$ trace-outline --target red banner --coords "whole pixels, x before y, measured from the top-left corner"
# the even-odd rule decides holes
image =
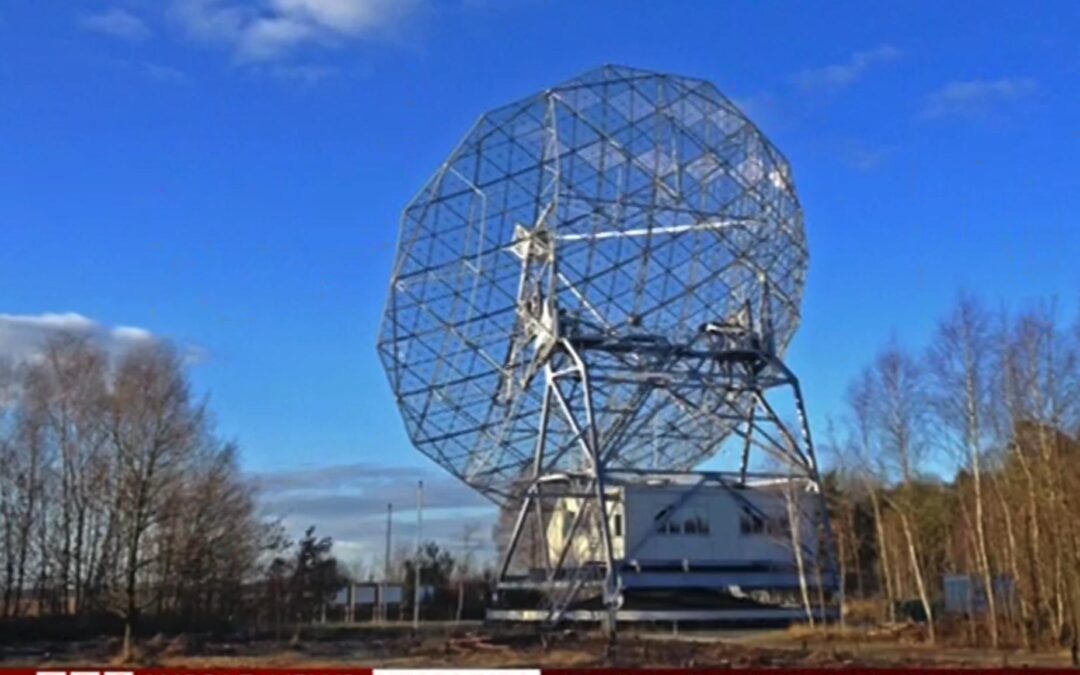
[[[146,669],[126,669],[114,666],[62,670],[56,669],[0,669],[0,675],[455,675],[459,673],[475,675],[633,675],[637,673],[644,675],[700,675],[706,673],[718,673],[720,669],[540,669],[458,669],[448,663],[445,667],[425,667],[421,669],[366,669],[360,666],[353,669],[263,669],[256,667],[245,669],[216,669],[209,667],[202,669],[172,669],[168,667],[150,667]],[[767,673],[771,675],[833,675],[839,670],[849,673],[872,673],[876,675],[886,675],[890,673],[922,673],[928,669],[861,669],[857,667],[844,667],[846,669],[743,669],[741,673]],[[1012,673],[1027,675],[1045,674],[1050,675],[1077,675],[1077,670],[1061,669],[1035,669],[1029,666],[1022,669],[950,669],[946,667],[935,667],[934,672],[960,671],[966,675],[1008,675]]]

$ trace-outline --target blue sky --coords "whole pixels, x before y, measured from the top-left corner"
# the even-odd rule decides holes
[[[745,109],[790,159],[805,212],[812,259],[802,327],[790,353],[817,424],[839,412],[848,379],[894,334],[905,344],[920,345],[961,287],[1012,305],[1051,295],[1071,310],[1080,290],[1077,164],[1080,141],[1080,3],[817,3],[563,2],[526,0],[106,0],[45,3],[0,2],[0,315],[0,349],[17,349],[15,336],[80,321],[119,341],[141,329],[174,340],[192,354],[194,379],[210,396],[224,433],[241,441],[246,467],[279,487],[280,508],[300,518],[338,517],[337,534],[360,543],[369,535],[341,520],[372,505],[341,501],[359,493],[409,497],[413,475],[443,481],[405,437],[374,349],[400,210],[481,113],[606,62],[708,78]],[[446,529],[461,520],[451,485],[446,485]],[[297,488],[297,476],[308,476],[321,490]]]

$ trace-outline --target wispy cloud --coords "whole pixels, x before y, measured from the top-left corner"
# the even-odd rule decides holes
[[[276,65],[269,69],[268,73],[277,79],[298,82],[310,85],[316,84],[338,73],[338,69],[333,67],[305,64],[297,65]]]
[[[47,340],[54,335],[65,332],[86,337],[112,354],[119,354],[136,344],[149,340],[160,340],[160,336],[142,327],[127,325],[109,326],[76,312],[33,314],[0,314],[0,362],[23,363],[38,358]],[[194,365],[209,361],[208,351],[196,345],[184,345],[179,352],[187,364]]]
[[[1000,114],[1004,108],[1033,93],[1036,88],[1035,80],[1028,78],[1006,78],[992,80],[980,79],[950,82],[928,96],[917,116],[920,120],[932,120],[949,117],[978,118],[988,118]]]
[[[476,542],[490,552],[493,546],[491,535],[496,513],[495,507],[477,493],[452,477],[434,468],[420,468],[359,462],[353,463],[251,474],[250,479],[259,490],[262,512],[268,516],[279,517],[295,536],[311,525],[315,525],[320,533],[332,536],[348,557],[370,561],[381,555],[385,544],[386,508],[388,503],[393,503],[395,516],[394,539],[412,542],[416,535],[416,480],[424,480],[424,537],[453,548],[467,525],[477,528]]]
[[[758,126],[767,131],[772,131],[789,124],[797,115],[786,100],[768,91],[760,91],[754,94],[733,97],[734,104]]]
[[[240,60],[250,62],[270,61],[285,57],[304,46],[335,46],[345,41],[373,37],[390,31],[419,8],[422,0],[262,0],[258,2],[241,2],[237,0],[174,0],[171,13],[188,37],[206,42],[221,44],[233,50]]]
[[[148,62],[142,63],[142,69],[149,78],[162,82],[184,84],[189,82],[189,78],[187,74],[176,68],[169,66]]]
[[[23,315],[0,314],[0,356],[15,362],[24,362],[36,358],[48,337],[61,332],[69,332],[88,336],[110,351],[120,351],[140,341],[153,339],[153,335],[143,328],[128,326],[107,327],[87,317],[75,312]]]
[[[839,89],[853,84],[863,77],[875,65],[896,61],[903,53],[897,48],[889,44],[882,44],[870,50],[854,52],[847,61],[817,68],[803,70],[795,76],[794,81],[804,91],[823,89]]]
[[[897,150],[897,146],[882,146],[872,145],[856,139],[847,139],[838,143],[837,148],[840,159],[846,164],[859,171],[867,172],[877,168],[892,154]]]
[[[102,65],[132,75],[167,84],[187,84],[191,82],[190,76],[185,72],[175,67],[157,62],[146,60],[140,57],[130,58],[111,56],[103,56],[96,59]]]
[[[119,7],[113,7],[100,12],[81,15],[78,20],[80,26],[87,30],[104,34],[121,39],[131,41],[140,41],[151,37],[151,31],[145,22],[137,16]]]
[[[352,463],[288,470],[251,473],[249,479],[260,489],[271,495],[277,495],[289,493],[361,487],[375,480],[398,480],[406,478],[423,478],[424,470],[408,467],[390,467],[372,463],[357,462]]]

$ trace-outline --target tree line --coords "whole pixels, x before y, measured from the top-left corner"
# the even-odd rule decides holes
[[[308,528],[297,541],[291,541],[281,523],[259,514],[256,487],[242,475],[237,446],[218,435],[207,401],[193,394],[183,355],[167,342],[143,339],[122,350],[109,350],[84,333],[57,333],[43,342],[31,358],[18,362],[0,359],[0,630],[35,622],[80,621],[95,631],[112,617],[124,629],[124,651],[130,654],[135,632],[264,628],[280,636],[295,635],[300,625],[325,620],[332,601],[352,576],[358,582],[366,576],[360,567],[350,571],[333,556],[333,541]],[[474,556],[479,544],[476,527],[466,524],[457,558],[430,541],[422,548],[421,583],[437,588],[436,599],[424,611],[440,618],[460,618],[482,604],[488,586]],[[415,544],[400,546],[391,563],[394,578],[405,583],[407,604],[413,596]]]
[[[947,630],[961,630],[971,642],[993,646],[1078,645],[1080,620],[1080,326],[1063,326],[1051,302],[1018,311],[990,309],[972,296],[960,296],[921,350],[889,342],[849,385],[844,413],[821,435],[833,466],[824,479],[848,616],[888,622],[917,612],[931,641]],[[218,436],[206,401],[193,395],[182,355],[165,342],[145,340],[117,353],[84,336],[60,333],[47,340],[33,358],[20,363],[0,362],[0,618],[119,616],[129,637],[143,617],[168,617],[183,626],[232,621],[282,625],[313,620],[344,580],[328,540],[309,532],[294,545],[279,525],[259,517],[254,489],[242,476],[236,446]],[[427,546],[422,583],[446,587],[446,617],[460,616],[470,597],[483,598],[486,580],[470,560],[474,533],[463,535],[464,558],[456,564]],[[966,574],[985,592],[985,608],[973,607],[959,623],[943,614],[943,575]],[[411,584],[404,551],[391,568]]]
[[[336,574],[328,540],[316,540],[310,531],[297,548],[286,538],[280,525],[259,517],[253,488],[242,476],[236,446],[216,434],[207,402],[193,395],[181,353],[163,341],[143,340],[120,352],[108,350],[85,335],[64,333],[51,336],[29,360],[0,362],[0,620],[11,622],[46,619],[119,616],[124,624],[125,650],[130,650],[133,631],[141,617],[169,618],[174,626],[204,626],[237,620],[287,618],[292,621],[311,614],[312,594],[329,594],[327,579]]]
[[[905,348],[893,339],[849,385],[844,416],[826,434],[835,469],[824,479],[849,613],[861,604],[869,607],[873,619],[890,620],[914,604],[932,642],[946,620],[942,611],[944,574],[967,574],[986,599],[952,626],[972,641],[986,646],[1070,644],[1076,654],[1080,618],[1080,326],[1063,326],[1052,302],[1019,311],[992,310],[971,295],[962,295],[938,324],[928,344],[921,350]]]

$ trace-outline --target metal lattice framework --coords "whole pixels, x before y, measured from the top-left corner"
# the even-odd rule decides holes
[[[445,469],[498,502],[508,503],[530,477],[598,468],[688,470],[715,454],[744,425],[751,432],[761,390],[790,380],[779,359],[797,328],[808,257],[801,211],[787,161],[747,117],[709,82],[607,65],[483,116],[404,211],[379,350],[413,444]],[[717,350],[747,355],[737,375],[733,359],[716,358]]]

